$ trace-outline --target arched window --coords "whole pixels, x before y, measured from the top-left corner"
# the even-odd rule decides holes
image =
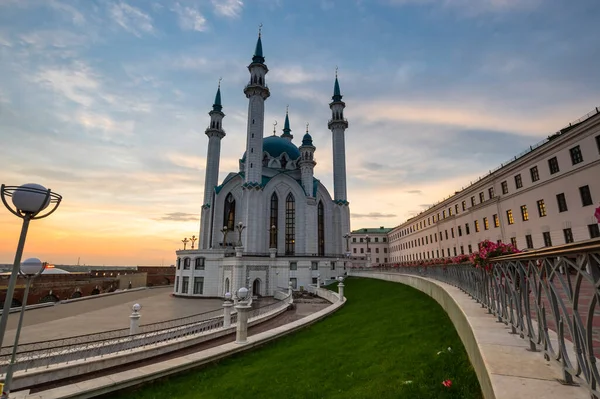
[[[270,222],[269,226],[270,232],[270,248],[277,248],[277,242],[278,220],[278,197],[276,193],[273,193],[271,197],[270,206]],[[275,227],[273,230],[273,226]]]
[[[260,76],[259,75],[259,80],[258,81],[261,86],[263,83],[262,77]]]
[[[177,269],[179,270],[181,266],[181,258],[177,258]]]
[[[324,207],[322,201],[319,201],[318,206],[318,256],[324,256],[325,252],[325,243],[324,220],[325,222],[324,213]]]
[[[235,224],[235,199],[230,192],[226,197],[224,207],[223,226],[226,226],[228,230],[233,231]]]
[[[228,293],[230,288],[230,283],[229,278],[226,278],[225,281],[225,293]]]
[[[263,167],[268,167],[269,160],[269,156],[265,153],[263,159]]]
[[[286,199],[286,210],[285,241],[286,247],[285,251],[286,255],[295,255],[295,201],[294,196],[290,193]]]
[[[197,257],[199,258],[195,258],[195,270],[204,270],[205,268],[205,258],[201,257]]]

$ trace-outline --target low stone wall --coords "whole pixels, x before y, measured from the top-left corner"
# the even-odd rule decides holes
[[[485,399],[528,399],[542,397],[546,399],[590,399],[585,389],[575,386],[560,385],[561,372],[556,363],[545,360],[541,353],[527,351],[528,341],[510,333],[510,329],[502,323],[497,323],[496,319],[460,289],[445,283],[422,277],[397,273],[350,271],[350,275],[358,277],[379,279],[408,285],[425,293],[437,301],[448,314],[462,341],[478,378]]]
[[[301,329],[323,319],[339,309],[345,304],[346,299],[340,300],[338,294],[324,289],[318,289],[319,296],[323,295],[324,299],[334,298],[334,302],[325,309],[288,324],[248,337],[246,344],[230,343],[191,354],[114,374],[95,378],[82,382],[40,392],[22,397],[28,399],[55,399],[78,398],[90,398],[130,387],[139,385],[149,381],[178,373],[212,362],[222,359],[240,352],[246,351]],[[230,328],[235,332],[235,324]]]

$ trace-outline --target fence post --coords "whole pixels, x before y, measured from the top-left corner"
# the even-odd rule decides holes
[[[138,333],[139,331],[139,320],[141,316],[139,312],[141,308],[141,304],[135,303],[132,308],[133,312],[130,316],[130,335],[134,335]]]
[[[226,298],[223,304],[224,312],[224,322],[223,326],[226,328],[231,326],[231,309],[233,306],[233,304],[231,300],[231,295],[229,292],[225,294],[225,298]]]
[[[338,289],[339,297],[339,301],[342,302],[343,302],[344,298],[344,289],[345,285],[343,283],[343,277],[340,276],[339,279]]]

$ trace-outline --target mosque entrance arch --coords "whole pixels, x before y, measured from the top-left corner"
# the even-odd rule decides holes
[[[252,286],[252,292],[253,296],[258,296],[262,295],[260,293],[261,284],[260,279],[255,279]]]

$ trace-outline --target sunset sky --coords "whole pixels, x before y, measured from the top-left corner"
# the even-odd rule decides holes
[[[0,0],[0,184],[39,183],[63,195],[63,203],[54,215],[31,224],[24,256],[65,264],[112,265],[171,265],[183,238],[198,234],[207,141],[204,131],[220,76],[226,136],[222,142],[221,179],[237,168],[245,147],[247,101],[243,92],[260,22],[263,26],[263,46],[271,95],[266,104],[266,136],[276,119],[281,129],[287,103],[296,144],[309,121],[318,163],[314,174],[333,192],[330,131],[326,130],[336,65],[350,127],[346,132],[348,189],[353,228],[395,226],[600,105],[600,28],[598,0],[264,0],[128,1]],[[22,222],[2,207],[0,211],[0,263],[12,263]]]

